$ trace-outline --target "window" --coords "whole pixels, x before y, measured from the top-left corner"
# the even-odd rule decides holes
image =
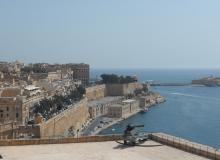
[[[7,107],[6,110],[9,111],[9,107]]]
[[[7,117],[9,117],[9,114],[7,114]]]
[[[18,112],[17,114],[16,112],[16,118],[20,117],[19,116]]]
[[[3,114],[1,114],[1,118],[3,118]]]

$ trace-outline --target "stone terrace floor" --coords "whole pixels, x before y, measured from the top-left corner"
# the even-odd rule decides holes
[[[162,145],[163,146],[153,146],[156,145],[161,145],[153,141],[148,141],[144,143],[139,146],[125,146],[113,141],[109,142],[102,142],[82,143],[60,144],[43,145],[11,146],[3,147],[2,145],[0,148],[0,153],[3,157],[4,160],[203,160],[207,158],[200,157],[177,149]]]

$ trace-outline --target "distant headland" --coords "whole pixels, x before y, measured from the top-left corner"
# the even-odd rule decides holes
[[[194,80],[192,80],[192,84],[197,85],[202,85],[210,87],[215,87],[220,86],[220,77],[215,77],[209,76],[211,77],[205,77],[200,79]]]

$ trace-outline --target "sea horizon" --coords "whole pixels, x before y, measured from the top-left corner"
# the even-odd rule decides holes
[[[125,69],[121,68],[117,69],[116,68],[112,69],[108,68],[109,69],[99,68],[91,68],[90,74],[90,78],[97,79],[98,77],[99,79],[101,74],[114,74],[127,76],[128,75],[136,75],[138,78],[140,82],[145,82],[149,80],[152,80],[156,82],[165,83],[190,83],[192,80],[210,76],[216,76],[216,77],[220,76],[220,69],[148,69],[144,68],[140,69],[131,69],[127,68]]]

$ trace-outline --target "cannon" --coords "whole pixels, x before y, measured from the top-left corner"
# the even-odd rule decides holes
[[[124,144],[127,145],[135,145],[142,142],[147,140],[148,139],[148,135],[144,133],[140,133],[135,130],[135,128],[144,127],[144,125],[131,125],[129,123],[124,131],[123,140],[124,140]]]

